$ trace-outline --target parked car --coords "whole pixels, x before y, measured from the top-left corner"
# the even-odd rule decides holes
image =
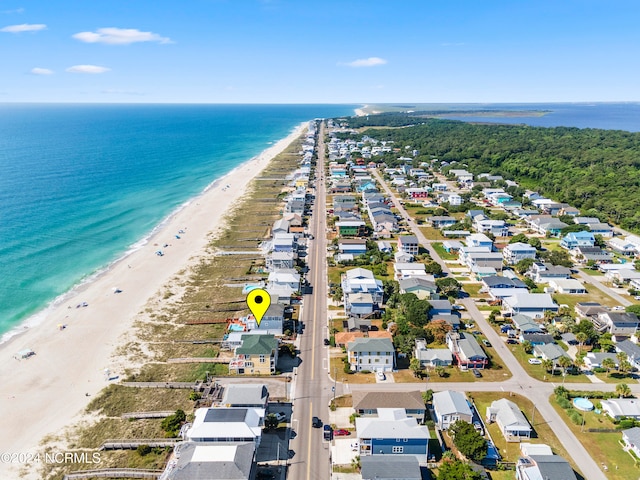
[[[322,427],[323,424],[319,417],[314,416],[312,419],[312,425],[314,428],[318,428]]]
[[[286,414],[283,412],[278,412],[276,414],[275,412],[276,419],[279,421],[277,422],[282,422],[286,420]]]
[[[528,358],[528,363],[532,365],[538,365],[542,364],[542,361],[540,359],[536,358],[530,358],[529,360]]]
[[[378,370],[376,373],[377,378],[380,380],[385,380],[386,378],[385,374],[382,370]]]
[[[472,371],[473,375],[477,378],[481,378],[482,376],[481,372],[477,369],[473,368]]]
[[[325,346],[331,345],[330,344],[330,340],[326,338],[325,337],[324,341],[323,341]]]
[[[486,339],[482,339],[482,343],[487,347],[491,347],[491,343]]]
[[[508,339],[507,339],[506,343],[509,344],[515,345],[518,344],[518,341],[514,339],[510,338]]]
[[[482,333],[482,332],[475,330],[471,332],[472,334],[477,335],[481,335]]]
[[[347,436],[351,435],[351,432],[349,430],[343,429],[337,429],[339,430],[334,430],[333,434],[335,435],[333,436]]]
[[[331,426],[329,425],[324,425],[323,430],[323,436],[324,440],[328,440],[328,441],[332,440],[333,435],[333,431]]]

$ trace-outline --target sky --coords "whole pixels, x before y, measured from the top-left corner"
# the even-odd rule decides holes
[[[640,100],[640,26],[640,2],[636,0],[323,0],[312,2],[301,0],[0,0],[0,102],[215,103],[376,103],[603,102]]]

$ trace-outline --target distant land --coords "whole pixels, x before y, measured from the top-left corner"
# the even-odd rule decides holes
[[[498,118],[505,117],[541,117],[550,113],[550,110],[529,109],[515,109],[506,108],[503,110],[493,108],[488,110],[485,105],[477,105],[475,109],[472,104],[414,104],[410,105],[384,104],[372,104],[361,107],[357,112],[361,115],[385,113],[406,113],[415,116],[423,117],[446,118],[451,116],[460,117],[477,117],[477,116]]]

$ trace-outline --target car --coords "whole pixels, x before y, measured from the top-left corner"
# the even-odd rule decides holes
[[[318,428],[322,427],[323,423],[319,418],[319,417],[314,416],[312,419],[312,425],[314,428]]]
[[[385,374],[382,370],[378,370],[376,373],[376,378],[377,376],[378,380],[385,380],[386,378]]]
[[[486,339],[482,339],[482,343],[487,347],[491,347],[491,343]]]
[[[624,311],[625,309],[625,307],[623,306],[615,306],[611,309],[614,311]]]
[[[330,344],[330,340],[326,338],[323,341],[325,346],[331,345]]]
[[[510,338],[506,341],[507,344],[516,345],[518,344],[518,341],[514,339]]]
[[[477,369],[473,368],[472,371],[473,375],[477,378],[481,378],[482,376],[481,372]]]
[[[634,297],[635,300],[640,300],[640,295],[637,295],[635,296]]]
[[[336,436],[347,436],[351,435],[351,432],[349,430],[343,429],[337,429],[339,430],[334,430],[333,435]]]
[[[261,470],[257,472],[256,479],[259,480],[264,480],[275,479],[276,475],[274,471],[270,469],[265,469],[267,470]]]
[[[325,440],[331,440],[333,436],[333,430],[331,426],[326,424],[325,424],[323,428],[323,436]]]
[[[534,358],[530,358],[529,360],[528,358],[528,363],[532,365],[538,365],[542,364],[542,361],[540,359]]]
[[[283,412],[278,412],[276,414],[275,412],[276,419],[279,421],[277,422],[282,422],[286,420],[286,414]]]
[[[482,332],[475,330],[471,332],[472,334],[477,335],[481,335],[482,333]]]

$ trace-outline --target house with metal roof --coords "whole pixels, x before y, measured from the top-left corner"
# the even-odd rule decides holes
[[[211,408],[197,408],[192,426],[186,432],[185,439],[194,442],[251,442],[258,446],[260,441],[265,412],[263,408],[229,408],[209,407]]]
[[[510,315],[523,314],[534,318],[543,318],[546,311],[554,312],[558,312],[559,308],[552,298],[550,294],[544,293],[530,293],[521,289],[517,289],[514,294],[503,298],[502,304],[505,315]]]
[[[398,237],[397,246],[399,251],[413,255],[417,255],[419,252],[419,243],[417,237],[413,235],[402,235]]]
[[[640,369],[640,346],[633,342],[628,339],[623,340],[623,341],[616,343],[615,348],[616,352],[623,352],[627,354],[628,361],[630,362],[633,367]]]
[[[471,423],[473,416],[470,406],[464,394],[456,391],[447,390],[445,391],[437,392],[433,394],[432,404],[434,409],[434,413],[436,418],[436,425],[441,429],[447,429],[457,421],[462,420],[466,422]]]
[[[362,417],[369,416],[378,416],[378,409],[388,408],[401,409],[405,411],[407,417],[414,418],[421,424],[424,423],[426,408],[421,392],[417,390],[408,392],[380,391],[359,391],[355,390],[352,395],[353,407],[356,413]]]
[[[520,242],[514,242],[516,243],[508,244],[502,251],[505,262],[511,265],[513,265],[524,259],[530,258],[531,259],[536,259],[537,250],[533,247],[531,245]]]
[[[492,402],[491,406],[487,407],[486,414],[486,420],[490,423],[497,423],[503,435],[507,441],[520,441],[521,438],[530,438],[532,429],[528,421],[517,405],[513,402],[505,398]]]
[[[570,358],[564,350],[558,345],[554,343],[550,343],[548,344],[538,345],[534,346],[534,350],[533,352],[536,357],[540,357],[544,360],[550,360],[555,361],[564,356]]]
[[[411,277],[407,278],[399,279],[400,294],[409,293],[413,293],[420,299],[430,299],[437,291],[436,283],[423,277]]]
[[[419,425],[416,419],[407,417],[403,409],[378,408],[378,417],[362,417],[356,418],[356,430],[359,441],[359,453],[361,457],[375,455],[404,455],[413,455],[421,462],[426,462],[428,457],[428,444],[430,437],[430,432],[426,426]]]

